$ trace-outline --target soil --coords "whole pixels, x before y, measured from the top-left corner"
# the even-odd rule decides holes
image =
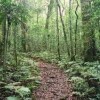
[[[62,70],[56,65],[52,64],[42,61],[38,61],[38,66],[40,70],[41,74],[41,83],[38,89],[33,93],[36,99],[37,100],[75,100],[75,99],[72,95],[72,86],[69,80],[68,79],[67,75],[65,74],[63,70]]]

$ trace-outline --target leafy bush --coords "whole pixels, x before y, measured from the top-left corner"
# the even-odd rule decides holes
[[[87,91],[88,87],[89,88],[88,84],[83,78],[79,77],[71,77],[71,80],[73,84],[74,90],[80,92],[82,94]]]
[[[38,75],[39,77],[39,69],[37,67],[36,63],[31,59],[27,57],[24,56],[26,55],[18,55],[18,64],[19,65],[15,66],[15,62],[12,61],[14,61],[12,55],[9,54],[9,59],[11,58],[12,59],[11,61],[9,60],[7,60],[7,68],[5,77],[2,83],[4,85],[0,86],[0,99],[4,99],[7,98],[7,100],[30,100],[27,98],[31,98],[31,93],[33,89],[37,88],[37,87],[40,83],[39,79]],[[0,81],[2,81],[2,74],[0,74]],[[2,68],[0,71],[2,72]]]
[[[33,56],[41,58],[42,60],[46,60],[48,62],[54,63],[53,62],[57,63],[58,62],[57,55],[53,53],[45,51],[44,52],[36,53],[31,56],[35,57]]]
[[[5,88],[11,90],[12,92],[13,90],[16,95],[17,96],[11,96],[7,97],[7,100],[13,99],[17,100],[15,99],[19,100],[17,99],[21,99],[25,100],[25,98],[30,96],[31,92],[29,88],[27,87],[22,86],[18,86],[8,85],[9,86],[5,86]]]
[[[85,98],[85,100],[93,100],[91,99],[95,100],[99,100],[100,98],[100,94],[99,96],[100,90],[100,86],[99,88],[100,84],[99,86],[100,82],[100,73],[99,66],[100,66],[98,62],[89,63],[89,62],[84,63],[72,62],[60,61],[59,63],[60,67],[64,69],[67,74],[69,74],[69,76],[72,82],[74,90],[75,95],[79,96],[80,98],[81,96],[81,99]]]

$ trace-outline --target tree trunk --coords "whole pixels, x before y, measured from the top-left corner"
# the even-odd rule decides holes
[[[71,16],[72,18],[71,13],[72,3],[71,5],[72,1],[73,0],[69,0],[69,25],[70,37],[70,59],[71,61],[75,60],[75,58],[73,49],[74,45],[73,47],[73,41],[72,28],[72,20]]]
[[[17,49],[16,44],[16,40],[17,36],[16,38],[17,34],[17,23],[15,23],[14,28],[14,34],[13,32],[14,40],[14,52],[15,64],[17,68]]]
[[[46,20],[45,29],[47,29],[48,31],[49,25],[49,20],[51,13],[51,12],[53,8],[53,6],[54,0],[50,0],[50,4],[48,6],[48,11]]]
[[[77,53],[77,37],[78,25],[78,17],[79,19],[78,14],[78,9],[79,5],[78,0],[76,0],[77,4],[75,12],[76,17],[75,28],[75,57]]]
[[[7,49],[7,18],[6,15],[3,21],[3,66],[6,71],[6,61]]]
[[[24,23],[21,23],[22,36],[22,47],[24,52],[28,51],[27,50],[26,43],[26,27]],[[22,20],[22,22],[23,22],[23,21]]]
[[[95,37],[94,33],[93,24],[91,18],[92,18],[91,13],[91,0],[81,0],[81,4],[82,14],[82,20],[83,28],[84,36],[83,37],[84,41],[83,39],[84,43],[84,61],[90,61],[91,62],[95,60],[96,54],[96,50]]]
[[[68,43],[67,36],[65,28],[65,26],[62,15],[61,10],[61,8],[58,0],[56,0],[59,10],[61,23],[63,28],[64,38],[66,45],[67,49],[67,53],[70,58],[69,44],[68,46]]]
[[[27,20],[24,19],[26,19],[25,16],[22,16],[23,14],[22,12],[21,18],[21,24],[22,36],[22,47],[24,52],[28,51],[27,50],[27,48],[26,35],[27,29],[26,24]],[[28,1],[24,0],[19,1],[21,2],[24,7],[27,7],[26,2]]]
[[[0,41],[0,66],[4,65],[3,64],[3,43],[4,42]]]
[[[58,6],[56,6],[56,21],[57,33],[57,47],[58,55],[58,59],[61,60],[60,51],[60,43],[59,38],[60,40],[59,35],[59,25],[58,12]]]
[[[1,38],[0,41],[0,66],[3,66],[3,33],[2,36],[0,38]],[[3,32],[3,25],[1,23],[0,29],[2,29],[2,34]]]
[[[48,6],[47,19],[46,17],[45,29],[47,33],[47,41],[49,41],[45,44],[47,44],[46,48],[47,47],[46,49],[49,51],[50,47],[49,39],[50,37],[49,32],[48,28],[49,30],[49,21],[51,14],[53,8],[54,0],[50,0],[50,4]]]

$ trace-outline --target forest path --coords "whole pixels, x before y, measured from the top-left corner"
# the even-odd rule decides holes
[[[71,83],[69,82],[67,77],[63,70],[62,70],[58,67],[55,65],[47,63],[43,61],[38,61],[38,66],[41,72],[41,79],[42,77],[41,82],[41,84],[37,90],[35,92],[34,90],[34,95],[36,98],[36,100],[74,100],[74,98],[72,98],[71,93],[72,95],[72,90]]]

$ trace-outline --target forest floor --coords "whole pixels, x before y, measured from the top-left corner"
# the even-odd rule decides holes
[[[41,78],[41,83],[39,87],[35,92],[34,90],[34,95],[36,99],[37,100],[74,100],[74,98],[72,96],[72,86],[69,80],[68,79],[68,78],[64,72],[64,71],[60,69],[57,65],[51,64],[44,61],[40,61],[42,60],[38,61],[38,66],[40,70],[41,77],[42,79]]]

